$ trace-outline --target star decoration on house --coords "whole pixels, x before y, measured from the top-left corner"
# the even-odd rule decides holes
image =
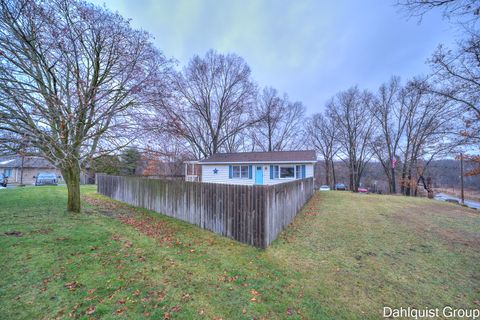
[[[217,174],[218,173],[218,169],[216,167],[213,171],[214,174]]]

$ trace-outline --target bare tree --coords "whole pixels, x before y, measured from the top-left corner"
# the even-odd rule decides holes
[[[68,189],[68,211],[80,212],[80,170],[82,163],[100,151],[106,152],[119,146],[104,142],[107,137],[114,138],[117,130],[126,130],[129,124],[124,121],[128,118],[128,109],[136,106],[144,92],[154,84],[158,84],[169,63],[153,46],[146,32],[132,30],[127,20],[103,8],[78,0],[22,0],[16,1],[0,0],[0,131],[10,132],[10,138],[22,138],[54,165],[60,168]]]
[[[396,3],[401,7],[411,16],[421,18],[430,11],[435,10],[440,10],[445,18],[449,19],[454,18],[458,18],[464,21],[470,21],[478,19],[480,12],[480,2],[477,0],[400,0]]]
[[[325,164],[325,183],[330,186],[333,186],[336,182],[334,160],[339,150],[338,135],[334,119],[328,116],[327,117],[319,113],[318,114],[314,114],[307,124],[308,133],[310,140],[315,148],[322,156]]]
[[[375,121],[375,125],[378,129],[372,145],[376,156],[381,164],[388,181],[389,189],[390,193],[396,193],[396,166],[399,148],[404,131],[407,119],[404,106],[401,102],[400,92],[401,93],[400,79],[396,77],[392,77],[390,81],[386,84],[381,85],[372,103],[372,115]]]
[[[220,54],[210,49],[204,57],[194,56],[182,72],[177,74],[173,79],[174,94],[169,100],[155,107],[154,113],[150,120],[145,122],[149,129],[168,132],[174,136],[180,137],[186,141],[196,158],[206,157],[227,148],[227,142],[231,143],[229,147],[235,144],[234,138],[255,122],[251,117],[256,91],[256,87],[250,77],[251,73],[250,69],[242,58],[234,54]]]
[[[476,144],[480,143],[480,34],[472,34],[468,40],[461,41],[457,50],[453,52],[439,47],[430,61],[433,72],[432,79],[435,85],[431,87],[433,92],[454,102],[457,107],[457,116],[463,124],[458,133],[461,138],[465,138]]]
[[[451,116],[451,109],[446,99],[441,99],[436,95],[432,94],[429,84],[423,79],[416,79],[411,81],[402,89],[401,96],[406,121],[405,126],[404,144],[400,148],[403,154],[401,188],[401,192],[406,195],[413,195],[412,189],[416,190],[417,178],[421,176],[428,166],[431,161],[437,156],[449,152],[453,146],[445,132],[448,132]]]
[[[349,184],[352,191],[357,192],[366,165],[372,157],[371,142],[374,130],[373,119],[370,113],[372,100],[372,95],[366,91],[361,92],[357,87],[353,87],[336,95],[330,102],[327,107],[328,114],[334,119],[338,133],[338,140],[341,145],[340,153],[344,156],[343,160],[348,165],[349,171]]]
[[[477,146],[480,141],[480,110],[479,106],[480,100],[480,33],[477,24],[480,17],[480,1],[476,0],[402,0],[397,3],[411,16],[421,17],[430,11],[439,10],[443,12],[443,17],[458,27],[462,37],[458,42],[458,47],[451,51],[440,45],[429,61],[432,68],[432,92],[449,99],[456,105],[457,111],[455,118],[461,124],[453,134],[457,135],[458,143],[469,143]]]
[[[264,88],[258,99],[256,109],[258,121],[255,126],[255,131],[254,135],[255,143],[262,151],[279,151],[291,149],[298,149],[305,143],[303,134],[305,117],[305,107],[299,102],[290,102],[287,96],[280,97],[276,89],[268,87]]]

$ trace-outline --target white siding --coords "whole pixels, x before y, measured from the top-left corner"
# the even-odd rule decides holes
[[[274,164],[266,163],[264,164],[252,164],[252,179],[229,178],[229,164],[202,164],[202,182],[217,183],[231,184],[248,185],[255,185],[255,180],[256,166],[262,166],[263,170],[263,185],[270,185],[282,183],[295,180],[296,179],[270,179],[270,165],[283,165],[281,164]],[[306,178],[314,176],[314,167],[312,163],[303,163],[306,167],[305,172]],[[217,174],[213,173],[216,168],[218,170]],[[294,165],[302,165],[302,162],[297,164],[291,164]]]

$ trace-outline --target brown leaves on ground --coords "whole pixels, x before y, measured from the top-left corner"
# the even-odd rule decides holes
[[[89,204],[94,206],[113,211],[115,211],[121,207],[122,205],[121,203],[110,201],[106,199],[103,199],[92,196],[84,195],[83,194],[82,199]]]
[[[119,220],[123,223],[131,226],[142,233],[150,237],[155,238],[158,242],[163,243],[171,243],[175,241],[172,236],[173,232],[172,228],[168,226],[166,222],[156,219],[150,216],[144,215],[142,214],[140,218],[126,217],[120,217]]]
[[[257,302],[257,297],[260,296],[260,293],[258,292],[254,289],[253,288],[250,292],[253,296],[250,300],[250,301],[255,302]]]
[[[319,192],[316,192],[312,197],[303,210],[304,215],[307,216],[316,216],[320,214],[319,208],[321,199],[321,196]]]
[[[115,217],[125,224],[133,227],[138,231],[150,237],[154,238],[161,243],[170,243],[174,242],[172,235],[174,230],[165,222],[148,215],[137,209],[125,204],[107,199],[97,198],[99,197],[84,195],[83,200],[89,204],[97,207],[100,209],[100,213],[111,217]],[[120,236],[118,235],[111,236],[113,241],[120,241]],[[133,243],[126,241],[123,247],[131,247]]]
[[[231,277],[226,274],[224,274],[218,277],[218,279],[219,281],[224,282],[235,282],[239,277],[240,276],[236,275],[232,277]]]

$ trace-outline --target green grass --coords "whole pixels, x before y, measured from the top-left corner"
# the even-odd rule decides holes
[[[480,216],[478,212],[453,205],[425,199],[355,194],[338,192],[317,193],[286,231],[266,250],[255,249],[176,220],[146,211],[119,204],[97,195],[93,186],[81,189],[88,199],[82,214],[65,213],[66,191],[62,186],[0,190],[0,313],[2,319],[109,318],[234,319],[319,319],[381,319],[383,306],[416,308],[452,306],[459,308],[480,308]],[[13,231],[21,232],[21,236],[5,235]]]

